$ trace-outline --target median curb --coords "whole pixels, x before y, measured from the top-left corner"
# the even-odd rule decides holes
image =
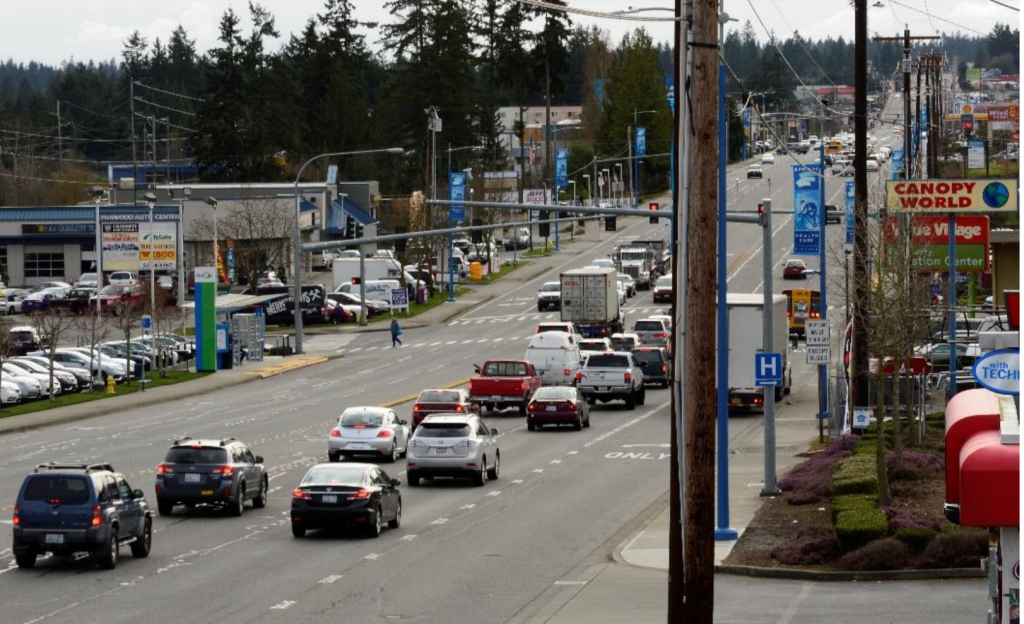
[[[313,366],[327,362],[331,358],[319,356],[295,356],[281,363],[261,368],[247,373],[255,378],[265,379],[283,374],[288,372]]]
[[[795,580],[829,582],[907,581],[964,579],[985,578],[988,572],[981,568],[961,568],[926,570],[860,571],[823,571],[736,565],[715,565],[715,573],[780,580]]]

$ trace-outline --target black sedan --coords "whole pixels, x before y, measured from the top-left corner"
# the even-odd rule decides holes
[[[572,425],[576,430],[580,430],[584,427],[590,427],[590,414],[588,405],[578,389],[573,387],[548,386],[540,388],[536,391],[527,407],[527,425],[529,431],[535,431],[546,425]]]
[[[634,358],[643,372],[643,380],[645,384],[656,384],[667,388],[672,380],[671,365],[671,358],[667,350],[662,347],[639,347],[632,350]]]
[[[375,464],[355,463],[334,464],[328,463],[312,466],[292,495],[291,518],[292,534],[297,538],[304,537],[308,529],[354,528],[361,529],[370,537],[379,537],[385,522],[389,528],[398,529],[401,523],[402,505],[401,493],[399,489],[400,481],[391,478]]]

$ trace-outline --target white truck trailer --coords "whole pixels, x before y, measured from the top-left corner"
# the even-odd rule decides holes
[[[625,323],[619,305],[617,278],[617,272],[615,268],[586,267],[563,272],[560,277],[561,303],[561,321],[574,323],[579,333],[587,337],[609,337],[613,334],[622,332]]]
[[[763,388],[755,386],[755,354],[762,351],[763,339],[763,316],[764,294],[728,293],[727,304],[729,319],[729,360],[728,364],[729,402],[730,409],[763,409],[764,402]],[[783,385],[775,387],[775,399],[779,400],[790,391],[792,384],[791,364],[787,356],[788,337],[787,300],[786,295],[776,294],[773,298],[773,341],[772,350],[782,354],[783,368]]]

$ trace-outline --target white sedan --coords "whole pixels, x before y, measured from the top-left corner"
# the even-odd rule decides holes
[[[370,406],[346,408],[341,415],[335,427],[331,429],[328,439],[328,455],[331,462],[335,462],[347,457],[357,455],[377,455],[392,464],[406,454],[411,431],[407,421],[398,418],[392,409]]]
[[[768,164],[774,164],[775,162],[774,154],[770,153],[766,153],[762,155],[761,160],[761,165]]]

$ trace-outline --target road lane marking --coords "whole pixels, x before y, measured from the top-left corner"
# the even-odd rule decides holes
[[[379,559],[381,555],[377,553],[369,553],[363,558],[366,560],[371,560],[371,561]]]
[[[317,582],[320,584],[332,584],[339,580],[343,578],[343,575],[331,575]]]
[[[495,497],[501,495],[502,492],[500,490],[496,490],[491,492],[490,492],[485,496]]]
[[[442,525],[448,522],[448,518],[439,518],[429,523],[432,525]]]
[[[270,607],[271,610],[287,610],[292,606],[296,604],[296,601],[286,600]]]
[[[410,534],[404,536],[400,538],[401,541],[405,541],[410,542],[419,537],[415,534]]]
[[[467,504],[462,506],[458,509],[463,510],[467,510],[475,508],[477,506],[474,504]]]

